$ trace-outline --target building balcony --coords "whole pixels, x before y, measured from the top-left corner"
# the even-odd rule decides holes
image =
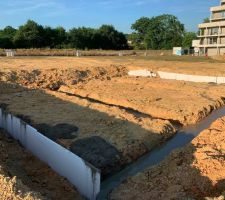
[[[204,48],[211,47],[225,47],[225,43],[223,44],[214,43],[210,44],[203,44],[199,43],[201,44],[197,47],[202,48],[206,47]]]
[[[225,33],[218,33],[216,34],[210,34],[198,35],[199,38],[204,38],[217,37],[221,37],[225,36]]]
[[[219,6],[211,7],[210,10],[212,12],[225,11],[225,5],[223,5]]]
[[[220,35],[216,34],[211,34],[213,35],[198,35],[199,38],[212,37],[218,37]],[[225,34],[224,33],[224,35],[225,35]]]
[[[198,25],[200,26],[197,27],[202,28],[209,28],[218,27],[225,26],[225,20],[223,21],[218,21],[206,23],[202,23]]]
[[[210,19],[211,22],[218,21],[223,21],[224,20],[225,22],[225,17],[214,17]]]

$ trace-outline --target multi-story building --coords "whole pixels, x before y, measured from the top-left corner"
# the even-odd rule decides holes
[[[210,9],[211,13],[209,22],[205,23],[199,24],[199,34],[198,39],[199,37],[199,43],[197,46],[199,49],[199,54],[202,55],[210,55],[208,56],[217,55],[224,55],[225,53],[225,0],[221,0],[221,2],[220,6],[212,7]]]

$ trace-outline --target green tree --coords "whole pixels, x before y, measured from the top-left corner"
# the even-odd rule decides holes
[[[145,38],[149,28],[151,25],[151,19],[146,17],[141,17],[141,18],[137,20],[133,25],[132,23],[131,29],[135,31],[129,37],[129,39],[132,43],[133,48],[138,49],[146,49],[146,47]]]
[[[64,28],[63,27],[59,27],[55,28],[54,29],[48,26],[46,27],[44,27],[43,31],[44,31],[42,35],[42,45],[43,47],[58,48],[63,48],[67,41],[67,34]]]
[[[175,46],[181,46],[182,44],[182,40],[184,33],[184,25],[180,23],[180,21],[175,16],[171,15],[163,15],[152,18],[152,20],[145,38],[145,41],[147,48],[152,49],[171,49]]]
[[[192,42],[193,40],[197,39],[197,37],[196,33],[192,32],[186,32],[184,35],[182,45],[183,47],[188,48],[192,46]]]
[[[126,36],[122,33],[117,31],[113,26],[109,25],[104,25],[97,29],[87,28],[83,27],[79,28],[74,28],[70,30],[68,34],[69,36],[69,43],[71,47],[79,49],[124,49],[128,48]]]
[[[137,20],[133,25],[132,23],[131,29],[135,30],[135,32],[142,36],[144,39],[144,37],[146,34],[151,23],[151,19],[146,17],[141,17],[141,18]]]
[[[16,29],[12,28],[14,27],[8,26],[6,27],[2,30],[0,30],[0,48],[12,48],[14,47],[13,42],[13,37],[14,37],[16,33]]]
[[[17,30],[14,28],[10,26],[7,26],[0,32],[7,36],[11,38],[13,38],[16,33]]]
[[[44,30],[42,26],[31,20],[28,20],[26,24],[19,27],[19,28],[14,38],[14,42],[17,47],[24,48],[37,48],[42,46],[43,42],[43,36]]]
[[[138,20],[137,20],[135,24],[133,24],[131,28],[135,30],[134,39],[132,42],[134,46],[146,49],[170,49],[175,46],[181,46],[184,33],[184,26],[175,16],[167,14],[166,14],[155,17],[149,18],[142,18]]]
[[[205,18],[204,20],[203,18],[203,23],[209,23],[210,21],[210,19],[209,18]]]
[[[54,29],[55,33],[55,46],[58,48],[63,48],[63,47],[67,42],[67,35],[66,30],[62,27],[60,26]]]
[[[127,38],[124,33],[120,32],[117,33],[116,42],[116,48],[114,49],[119,50],[124,49],[128,49],[128,43]]]
[[[131,43],[131,45],[130,43],[131,47],[138,50],[139,49],[146,49],[146,45],[144,41],[144,38],[140,37],[141,36],[137,33],[134,32],[130,34],[128,38],[128,39]]]
[[[109,25],[104,25],[97,29],[82,27],[78,28],[74,28],[67,32],[64,28],[60,26],[55,28],[48,26],[44,27],[29,19],[24,25],[20,26],[18,30],[8,27],[0,31],[0,48],[13,48],[11,47],[20,48],[40,48],[44,47],[55,48],[60,48],[71,47],[79,49],[124,49],[128,48],[127,39],[126,35],[121,32],[117,31],[113,26]]]
[[[93,46],[93,39],[95,30],[91,28],[88,28],[83,27],[79,28],[74,28],[69,31],[69,42],[71,47],[79,49],[91,49]]]
[[[43,33],[42,42],[42,46],[52,48],[56,47],[55,46],[55,33],[54,29],[48,26],[46,26],[45,28],[44,26]]]
[[[97,31],[97,35],[98,33],[101,39],[100,44],[99,42],[99,47],[102,49],[124,49],[128,48],[127,40],[125,35],[123,33],[119,32],[111,25],[102,25]]]

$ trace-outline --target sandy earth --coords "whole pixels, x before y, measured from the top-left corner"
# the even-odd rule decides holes
[[[102,170],[102,174],[106,175],[110,173],[114,170],[118,170],[124,165],[134,161],[142,155],[149,151],[160,142],[164,141],[173,135],[176,131],[176,127],[170,121],[151,118],[141,114],[114,106],[110,106],[72,96],[56,92],[49,91],[29,90],[15,85],[5,84],[2,83],[0,87],[1,96],[0,97],[0,102],[8,105],[7,110],[15,115],[18,115],[40,130],[40,132],[68,148],[75,146],[83,139],[89,139],[88,146],[77,150],[73,148],[76,153]],[[55,126],[61,124],[65,124],[71,128],[75,128],[72,135],[66,132],[63,135],[57,132],[51,133],[47,132],[47,126]],[[97,142],[100,145],[95,146],[92,142],[93,137],[98,137]],[[109,148],[109,155],[106,150],[99,151],[98,148]],[[86,155],[86,152],[93,146],[92,152]],[[59,130],[63,130],[62,126]]]
[[[115,66],[111,65],[106,67],[87,67],[65,68],[66,69],[61,68],[41,69],[35,68],[27,70],[23,69],[4,69],[4,68],[0,70],[0,80],[6,82],[10,82],[19,83],[29,88],[39,88],[37,89],[43,88],[53,90],[58,90],[61,85],[75,85],[79,83],[83,84],[87,82],[92,79],[96,79],[105,80],[115,77],[123,76],[127,74],[126,68],[121,66]]]
[[[120,77],[118,78],[114,78],[110,80],[90,80],[87,84],[79,86],[71,86],[71,89],[65,89],[61,88],[62,91],[68,91],[74,94],[77,94],[83,97],[91,98],[109,104],[121,106],[135,110],[149,115],[155,118],[165,119],[177,121],[185,125],[190,124],[194,124],[202,119],[206,116],[213,110],[225,104],[225,85],[220,86],[211,84],[195,84],[186,82],[163,80],[156,78],[142,78]]]
[[[165,61],[155,61],[140,59],[126,58],[128,59],[116,58],[109,59],[101,57],[97,59],[95,58],[67,58],[63,57],[49,58],[17,58],[13,59],[1,58],[0,61],[4,67],[0,70],[0,80],[19,83],[28,88],[40,88],[61,91],[79,95],[85,98],[91,98],[105,103],[132,109],[151,116],[155,118],[177,121],[183,124],[188,124],[195,123],[203,118],[207,115],[214,109],[224,104],[224,86],[218,86],[210,84],[205,84],[187,83],[179,81],[172,81],[156,79],[126,77],[128,69],[132,67],[131,59],[137,69],[141,65],[149,67],[151,62],[155,63],[157,67],[164,69]],[[190,70],[194,73],[208,72],[212,70],[217,71],[222,75],[225,64],[221,63],[198,63],[172,62],[166,62],[168,66],[168,70],[173,70],[180,71],[176,68],[179,63],[179,70]],[[204,65],[204,71],[199,69]],[[195,69],[187,66],[193,65]],[[64,87],[69,85],[69,88]]]
[[[220,85],[189,83],[156,79],[145,78],[127,77],[127,70],[132,69],[146,68],[155,71],[160,70],[194,74],[213,75],[225,76],[225,63],[205,63],[169,61],[155,61],[130,57],[123,58],[113,57],[83,58],[49,57],[34,58],[0,58],[0,106],[10,112],[20,117],[51,139],[64,146],[102,170],[103,178],[129,164],[148,152],[174,135],[180,126],[195,123],[205,117],[213,110],[224,105],[225,85]],[[155,181],[160,184],[160,190],[152,186],[149,181],[143,181],[145,174],[135,177],[128,181],[128,185],[123,185],[113,193],[112,199],[148,199],[148,194],[157,197],[159,191],[166,191],[171,195],[177,195],[176,190],[183,197],[186,193],[181,193],[176,182],[163,181],[161,189],[161,178]],[[170,159],[175,160],[180,159],[183,164],[185,159],[175,153]],[[206,197],[209,193],[205,192],[204,194],[187,193],[194,197]],[[166,161],[162,170],[162,175],[166,165],[177,166],[173,162]],[[143,198],[138,189],[140,182],[143,182]],[[221,142],[223,138],[217,134],[212,142],[217,140]],[[195,148],[192,143],[187,151],[194,152]],[[209,165],[209,170],[217,170],[214,166]],[[38,183],[35,191],[42,191]],[[130,192],[131,187],[135,188],[134,192]],[[223,179],[223,173],[217,176]],[[167,183],[172,185],[167,190]],[[189,152],[184,151],[188,158]],[[218,165],[223,165],[222,159]],[[188,178],[185,174],[183,181]],[[59,187],[59,191],[66,188]],[[163,177],[169,173],[167,170]],[[148,188],[153,188],[150,193]],[[69,195],[76,191],[72,190]],[[35,180],[39,182],[40,177]],[[209,138],[205,139],[206,144]],[[220,195],[220,191],[215,195]],[[191,165],[190,160],[186,159]]]
[[[225,199],[225,123],[225,117],[213,123],[209,129],[205,130],[196,138],[192,142],[192,143],[183,148],[172,153],[164,162],[157,166],[146,170],[146,171],[135,176],[129,179],[115,190],[113,192],[110,199],[120,200],[125,199],[156,199],[160,200],[171,199],[181,200],[186,199],[194,199],[198,200],[203,199],[221,200]]]
[[[146,69],[151,70],[155,72],[160,71],[172,72],[177,73],[181,73],[193,75],[217,76],[225,76],[225,72],[224,67],[225,67],[225,63],[220,63],[200,62],[192,62],[172,61],[164,61],[148,60],[139,59],[135,60],[132,60],[131,63],[127,63],[128,68],[129,70]]]
[[[221,76],[225,76],[225,63],[198,62],[169,61],[151,60],[151,58],[137,57],[128,57],[130,56],[122,57],[117,57],[86,57],[82,58],[68,57],[20,57],[10,58],[0,57],[0,62],[1,70],[12,69],[16,70],[51,69],[64,69],[73,68],[92,67],[90,68],[103,67],[113,65],[126,67],[128,69],[149,69],[155,71],[161,70],[162,71],[167,71],[171,72],[192,74],[201,75]]]
[[[63,178],[56,174],[47,166],[27,152],[13,139],[9,137],[6,133],[0,130],[0,197],[1,200],[43,200],[54,199],[77,200],[82,199],[76,190],[66,181]]]

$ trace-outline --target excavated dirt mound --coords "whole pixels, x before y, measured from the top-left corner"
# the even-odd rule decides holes
[[[50,168],[27,152],[13,139],[8,136],[3,130],[0,130],[0,197],[1,200],[39,200],[56,199],[77,200],[82,199],[78,193],[68,182],[58,175],[51,170]]]
[[[107,80],[99,81],[101,80],[92,80],[87,83],[80,86],[72,86],[69,88],[61,87],[59,91],[69,92],[82,97],[94,100],[110,105],[115,105],[135,110],[149,115],[156,118],[177,121],[185,125],[188,124],[194,124],[209,115],[214,110],[225,104],[225,86],[223,85],[208,84],[188,83],[181,81],[175,81],[163,80],[155,78],[144,78],[120,77],[118,78],[114,78],[109,81]]]
[[[23,92],[21,86],[16,87],[12,84],[8,84],[6,88],[10,88],[10,91],[2,89],[0,99],[0,103],[7,105],[7,110],[11,113],[21,118],[38,129],[49,138],[53,139],[58,143],[68,148],[76,144],[83,140],[94,137],[98,137],[101,141],[105,141],[108,145],[113,147],[119,153],[116,159],[112,159],[113,164],[108,162],[111,158],[111,154],[107,154],[104,158],[107,162],[102,162],[101,156],[97,156],[96,152],[102,152],[105,146],[103,142],[95,146],[96,151],[90,151],[91,145],[83,146],[82,153],[83,158],[87,158],[95,157],[96,161],[92,163],[101,168],[104,177],[128,164],[133,162],[141,156],[148,152],[157,145],[175,134],[177,128],[175,123],[165,120],[155,119],[145,115],[114,106],[110,106],[80,98],[53,91],[27,90],[25,87]],[[15,88],[15,93],[13,93],[10,85]],[[101,162],[101,165],[96,164]],[[89,159],[87,161],[93,161]]]
[[[202,199],[221,200],[225,198],[225,117],[218,120],[212,124],[210,128],[204,131],[188,145],[186,147],[176,151],[169,156],[164,162],[157,166],[149,169],[129,179],[119,187],[112,192],[110,199],[117,200],[128,199],[141,199],[145,200],[150,199],[167,200],[174,199],[178,200],[189,199],[198,200]]]
[[[3,66],[0,71],[0,78],[4,83],[0,82],[0,105],[40,130],[43,134],[76,153],[101,169],[104,177],[135,161],[149,151],[175,134],[180,125],[195,123],[205,117],[213,110],[224,105],[225,86],[223,85],[189,83],[145,78],[132,78],[126,77],[127,69],[146,68],[155,70],[162,69],[192,72],[194,68],[197,73],[204,74],[202,67],[209,69],[206,73],[217,72],[223,73],[223,64],[219,65],[196,63],[189,67],[190,63],[174,62],[159,62],[117,58],[112,60],[108,59],[42,58],[0,59]],[[143,184],[143,196],[149,187],[153,191],[160,196],[157,189]],[[134,187],[134,193],[128,189],[130,194],[123,199],[129,198],[141,191]],[[168,185],[162,185],[162,191],[167,191]],[[147,173],[147,180],[152,176]],[[171,189],[172,193],[177,187]],[[146,173],[142,176],[146,178]],[[208,193],[201,196],[207,196]],[[167,66],[169,64],[174,67]]]
[[[74,69],[70,68],[64,69],[52,69],[38,70],[40,69],[32,70],[8,70],[10,69],[4,70],[0,70],[0,81],[10,82],[13,83],[18,83],[29,88],[44,88],[52,90],[57,90],[63,85],[75,85],[80,83],[84,84],[93,79],[109,80],[113,77],[117,77],[126,75],[127,71],[125,67],[119,66],[111,66],[106,67],[82,68]]]

